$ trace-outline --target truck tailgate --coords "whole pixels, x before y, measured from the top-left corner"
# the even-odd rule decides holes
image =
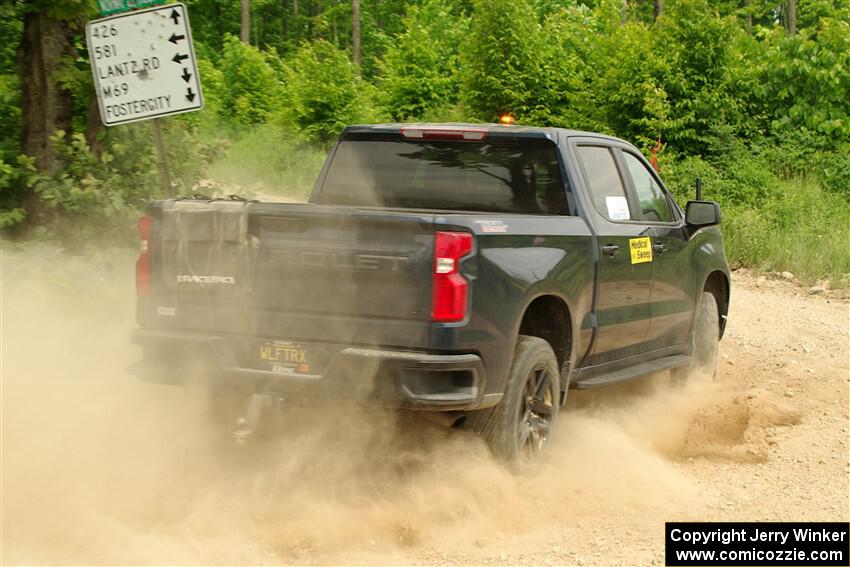
[[[151,212],[155,220],[152,249],[152,283],[150,300],[140,306],[140,323],[217,333],[312,341],[421,346],[426,341],[430,322],[431,278],[434,239],[432,215],[312,205],[289,204],[176,201]]]

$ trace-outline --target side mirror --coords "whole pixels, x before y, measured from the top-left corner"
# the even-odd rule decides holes
[[[721,222],[721,216],[719,204],[717,202],[709,201],[692,200],[687,202],[686,206],[685,219],[687,225],[693,227],[698,228],[716,225]]]

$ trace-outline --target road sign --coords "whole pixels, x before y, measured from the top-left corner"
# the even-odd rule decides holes
[[[86,27],[86,37],[102,123],[109,126],[198,110],[203,107],[203,99],[186,7],[178,3],[108,17],[89,22]]]
[[[108,15],[164,3],[165,0],[98,0],[98,7],[101,15]]]

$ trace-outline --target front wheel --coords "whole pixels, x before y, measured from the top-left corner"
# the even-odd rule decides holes
[[[674,380],[682,382],[693,376],[708,376],[715,378],[719,348],[720,331],[718,306],[715,296],[708,292],[703,292],[700,298],[695,317],[693,328],[690,335],[690,346],[691,360],[689,364],[672,370],[671,375]]]
[[[473,429],[480,434],[497,457],[521,468],[534,465],[539,461],[552,439],[557,421],[560,397],[560,376],[557,360],[551,346],[541,338],[520,335],[517,342],[504,397],[498,405],[475,415],[472,421]]]

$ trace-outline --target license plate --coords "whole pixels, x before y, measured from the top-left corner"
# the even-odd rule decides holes
[[[281,341],[265,341],[259,345],[259,350],[258,354],[260,363],[265,367],[274,372],[286,374],[291,373],[306,374],[310,373],[311,367],[307,351],[302,345],[296,343]]]

